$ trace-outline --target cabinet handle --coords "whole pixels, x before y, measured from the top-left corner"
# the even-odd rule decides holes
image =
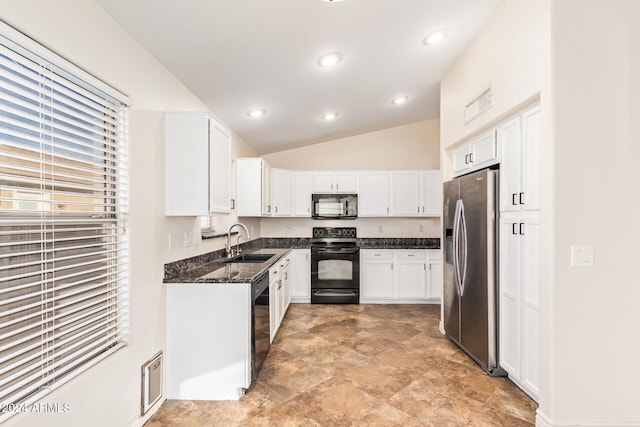
[[[391,270],[395,269],[394,268],[394,266],[392,262],[390,265],[391,266]]]
[[[512,233],[513,235],[517,235],[518,233],[517,228],[518,224],[517,223],[513,223],[512,226]]]
[[[474,162],[473,157],[473,153],[470,153],[469,156],[469,163],[473,163]]]
[[[524,200],[523,202],[524,196],[524,192],[520,192],[519,195],[519,204],[522,205],[524,204]]]
[[[423,264],[423,270],[426,270],[426,264]]]
[[[469,159],[469,155],[467,155],[469,154],[465,155],[465,164],[469,164],[469,160],[467,159]]]
[[[519,226],[519,233],[520,235],[524,235],[525,234],[524,231],[524,225],[525,225],[524,223],[520,223]]]
[[[515,200],[518,198],[518,194],[516,193],[512,193],[512,205],[516,206],[517,205],[519,204],[518,200]]]
[[[420,213],[420,206],[418,206],[417,209],[417,213]]]
[[[235,199],[231,198],[233,199],[230,199],[231,209],[232,210],[236,209],[235,208]]]
[[[336,184],[336,191],[340,190],[339,189],[339,184]]]

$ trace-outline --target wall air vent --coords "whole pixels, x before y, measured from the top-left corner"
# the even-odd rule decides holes
[[[464,112],[465,123],[469,122],[484,112],[491,107],[492,103],[491,94],[491,88],[488,89],[466,106]]]
[[[143,415],[156,403],[161,399],[163,392],[163,352],[159,352],[142,365],[142,382],[141,405],[141,415]]]

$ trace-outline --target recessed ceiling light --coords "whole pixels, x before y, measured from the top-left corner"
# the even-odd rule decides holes
[[[263,116],[266,112],[266,110],[262,109],[255,109],[248,112],[247,115],[253,118],[257,118]]]
[[[321,116],[322,119],[327,121],[331,121],[335,119],[338,115],[338,114],[334,112],[329,112],[331,113],[326,113]]]
[[[448,34],[447,30],[443,29],[439,29],[429,34],[423,41],[424,44],[429,45],[433,45],[438,43],[444,39],[447,35]]]
[[[322,0],[325,2],[339,2],[343,0],[341,0]]]
[[[332,53],[321,56],[318,61],[318,65],[322,67],[330,67],[337,64],[337,63],[341,61],[342,57],[342,55],[338,53]]]
[[[392,100],[392,104],[397,105],[399,105],[405,103],[408,99],[408,97],[406,96],[398,96]]]

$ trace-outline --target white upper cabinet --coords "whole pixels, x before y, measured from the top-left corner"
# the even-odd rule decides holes
[[[386,171],[366,171],[358,173],[358,217],[373,217],[388,216],[390,211],[389,204],[390,195],[389,190],[390,173]]]
[[[496,134],[495,129],[491,129],[463,143],[452,151],[453,172],[454,176],[464,174],[499,162],[496,141]]]
[[[292,173],[288,170],[279,169],[273,168],[271,171],[271,193],[272,215],[275,216],[291,216],[292,212],[291,206],[292,202]]]
[[[237,170],[237,212],[238,216],[256,217],[263,216],[265,212],[271,208],[270,195],[270,169],[264,159],[257,158],[239,158],[236,160]]]
[[[354,193],[357,191],[356,180],[356,173],[352,171],[317,171],[313,173],[313,192],[318,193]]]
[[[497,131],[498,143],[500,144],[501,156],[500,197],[500,210],[504,212],[510,211],[533,210],[539,210],[539,157],[540,135],[540,112],[539,105],[535,105],[498,126]]]
[[[421,205],[421,181],[420,172],[416,171],[391,171],[391,205],[390,214],[396,216],[415,216],[420,215]]]
[[[394,216],[440,216],[442,203],[442,184],[440,170],[431,170],[429,171],[391,171],[391,193],[390,213]]]
[[[293,216],[310,217],[311,215],[311,199],[313,180],[313,173],[308,171],[295,171],[293,174]]]
[[[421,194],[421,210],[420,214],[424,216],[438,216],[442,215],[442,202],[443,198],[442,193],[443,186],[441,174],[439,170],[430,170],[421,172],[421,179],[422,183]]]
[[[169,216],[193,216],[208,215],[212,213],[230,213],[231,207],[231,133],[206,113],[198,112],[167,112],[165,116],[165,214]]]

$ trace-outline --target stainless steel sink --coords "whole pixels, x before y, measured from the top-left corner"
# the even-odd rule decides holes
[[[222,262],[227,263],[261,263],[266,261],[270,258],[276,254],[241,254],[241,255],[228,259],[226,259]]]

